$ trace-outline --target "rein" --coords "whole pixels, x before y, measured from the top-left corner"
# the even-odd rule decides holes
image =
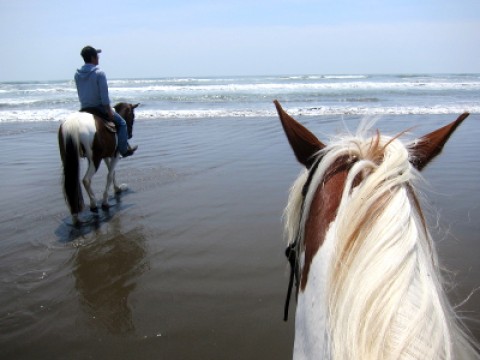
[[[288,315],[289,307],[293,285],[295,279],[296,295],[296,300],[298,296],[299,283],[300,279],[298,260],[298,249],[297,249],[299,242],[299,237],[298,235],[294,242],[287,247],[285,251],[285,254],[289,262],[290,266],[290,273],[288,286],[286,299],[284,309],[284,322],[288,321]]]
[[[289,307],[294,280],[296,289],[295,294],[296,301],[298,297],[300,278],[299,256],[300,254],[300,232],[298,232],[294,242],[288,245],[285,251],[285,255],[287,258],[290,265],[290,273],[286,299],[284,309],[284,322],[288,321],[288,315]],[[303,199],[302,201],[299,229],[303,218],[304,202],[310,186],[313,176],[316,171],[321,160],[320,157],[313,165],[310,170],[307,180],[304,185],[302,191],[302,195]]]

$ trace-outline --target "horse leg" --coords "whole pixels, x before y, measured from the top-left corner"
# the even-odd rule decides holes
[[[106,165],[108,169],[107,181],[103,195],[102,208],[107,210],[110,206],[108,202],[108,192],[110,187],[113,181],[115,192],[120,192],[121,190],[116,183],[115,174],[115,167],[118,161],[119,157],[115,157],[115,158],[104,159]]]
[[[99,166],[95,166],[95,162],[89,158],[88,161],[89,165],[87,170],[83,179],[83,183],[89,197],[90,201],[90,210],[93,212],[98,212],[97,204],[96,203],[96,199],[92,189],[91,188],[91,180],[96,171],[98,167]]]
[[[115,193],[119,193],[122,192],[122,188],[117,183],[114,169],[112,169],[113,173],[113,180],[114,191]],[[112,158],[105,158],[104,161],[106,165],[110,172],[112,160]]]

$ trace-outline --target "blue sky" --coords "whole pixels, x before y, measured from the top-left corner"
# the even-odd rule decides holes
[[[110,78],[290,74],[428,73],[480,73],[480,0],[243,0],[148,0],[83,2],[64,0],[0,0],[0,50],[0,81],[47,80],[70,79],[83,62],[79,54],[82,47],[88,44],[102,49],[100,64]]]

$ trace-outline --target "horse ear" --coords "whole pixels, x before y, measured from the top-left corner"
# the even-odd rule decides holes
[[[453,122],[426,135],[415,141],[413,145],[410,148],[411,159],[410,161],[414,167],[420,171],[434,158],[442,151],[443,147],[449,138],[456,129],[470,114],[466,112],[461,115]]]
[[[140,104],[141,103],[137,103],[137,104],[132,105],[132,109],[133,109],[137,108]]]
[[[316,136],[285,112],[277,100],[274,101],[274,102],[284,130],[288,140],[298,161],[309,169],[312,166],[314,161],[313,155],[314,155],[326,146],[318,140]]]

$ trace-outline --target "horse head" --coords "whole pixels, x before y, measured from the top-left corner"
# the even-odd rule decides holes
[[[127,127],[128,139],[132,138],[133,134],[133,127],[135,118],[134,109],[138,107],[140,105],[139,103],[135,104],[133,104],[121,102],[121,103],[116,104],[114,107],[116,112],[126,121]]]
[[[378,131],[372,136],[361,135],[341,137],[327,145],[284,111],[276,100],[275,105],[288,140],[297,159],[305,168],[292,186],[285,212],[285,232],[289,242],[287,255],[292,265],[292,274],[297,274],[297,304],[294,355],[301,358],[353,359],[394,358],[412,357],[425,359],[450,358],[454,343],[466,339],[443,290],[436,252],[414,189],[414,182],[420,171],[438,155],[451,135],[469,114],[464,112],[457,120],[406,145],[398,139],[402,134],[393,137],[381,136]]]

